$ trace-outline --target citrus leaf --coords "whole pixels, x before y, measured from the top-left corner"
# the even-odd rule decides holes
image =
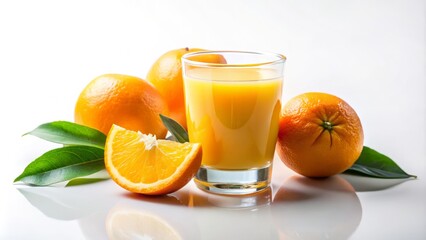
[[[168,117],[161,114],[160,113],[160,117],[164,125],[169,131],[173,136],[176,141],[182,143],[189,142],[189,139],[188,134],[184,128],[178,123],[174,120]]]
[[[88,176],[80,177],[72,179],[64,186],[66,187],[75,186],[98,182],[110,179],[110,176],[106,170],[104,169]]]
[[[71,180],[67,183],[65,187],[76,186],[86,184],[94,183],[110,179],[109,177],[107,178],[76,178]]]
[[[387,178],[391,179],[402,178],[408,178],[412,177],[416,178],[416,176],[408,174],[403,170],[390,158],[368,147],[364,146],[360,156],[353,166],[344,172],[345,173],[367,176],[379,178]]]
[[[77,145],[90,146],[99,148],[103,149],[105,144],[106,138],[105,134],[95,129],[85,126],[70,122],[64,121],[56,121],[54,122],[46,123],[39,126],[35,129],[23,135],[33,135],[45,140],[66,145]]]
[[[104,150],[95,147],[85,146],[68,146],[66,147],[54,149],[47,152],[42,155],[29,164],[24,170],[14,181],[15,182],[19,181],[27,184],[43,186],[70,180],[75,178],[89,175],[104,169]]]

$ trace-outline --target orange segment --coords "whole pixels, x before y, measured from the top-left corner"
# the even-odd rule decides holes
[[[182,143],[166,140],[157,140],[154,135],[147,135],[137,132],[125,129],[116,125],[113,125],[107,137],[105,148],[105,165],[107,170],[115,182],[122,187],[130,191],[150,195],[159,195],[173,192],[181,188],[189,182],[200,167],[202,153],[200,144],[196,143]]]

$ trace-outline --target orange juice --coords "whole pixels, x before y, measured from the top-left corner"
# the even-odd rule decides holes
[[[277,75],[270,70],[258,68],[237,69],[227,68],[195,68],[188,69],[185,78],[185,91],[187,107],[187,123],[190,141],[202,143],[203,152],[202,166],[210,168],[232,170],[254,169],[268,167],[273,159],[274,152],[278,130],[278,123],[281,106],[282,78],[267,77]]]

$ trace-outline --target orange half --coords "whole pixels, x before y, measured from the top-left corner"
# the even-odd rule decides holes
[[[118,185],[132,192],[150,195],[160,195],[170,193],[176,191],[186,185],[193,177],[200,167],[202,155],[201,145],[197,143],[182,143],[166,140],[157,140],[155,136],[150,134],[146,135],[138,132],[125,129],[116,125],[113,125],[107,137],[105,147],[105,166],[111,177]]]

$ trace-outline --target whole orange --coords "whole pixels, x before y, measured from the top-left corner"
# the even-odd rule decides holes
[[[93,79],[84,89],[79,96],[75,108],[75,122],[84,125],[95,128],[107,135],[113,123],[127,129],[135,131],[139,131],[146,134],[154,134],[159,138],[164,138],[167,132],[158,114],[167,114],[168,112],[166,103],[162,98],[158,91],[148,82],[137,77],[118,74],[106,74]]]
[[[279,124],[279,132],[277,144],[277,152],[282,161],[291,169],[300,174],[309,177],[326,177],[340,173],[351,167],[360,155],[363,147],[363,130],[360,119],[352,107],[343,100],[331,94],[315,92],[310,92],[299,95],[289,100],[283,108]]]
[[[192,52],[205,51],[204,49],[196,48],[181,48],[179,49],[175,49],[167,52],[158,58],[151,67],[147,75],[147,80],[153,84],[163,97],[167,103],[170,112],[169,117],[179,122],[182,126],[186,128],[186,123],[185,104],[182,71],[182,65],[181,58],[184,54]],[[210,63],[226,63],[225,59],[220,55],[215,55],[211,54],[203,58],[198,58],[195,60]]]

